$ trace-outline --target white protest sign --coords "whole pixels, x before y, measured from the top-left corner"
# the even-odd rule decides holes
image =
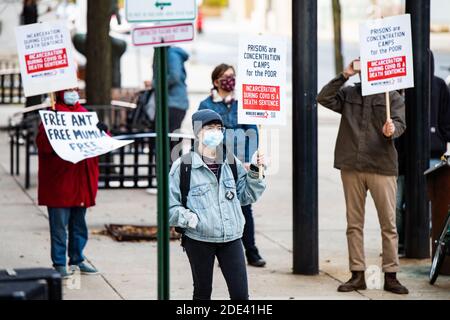
[[[41,110],[39,113],[47,136],[53,149],[59,157],[69,162],[76,163],[85,159],[95,157],[109,152],[122,147],[133,142],[132,140],[127,140],[119,141],[102,132],[97,128],[98,118],[96,112],[63,112],[45,111]]]
[[[414,87],[413,57],[412,48],[411,20],[409,14],[368,21],[360,24],[360,48],[361,70],[362,92],[363,96]]]
[[[77,87],[78,85],[76,71],[76,66],[72,51],[72,47],[70,34],[68,30],[62,22],[45,22],[16,27],[16,40],[25,97]]]
[[[266,36],[241,36],[239,40],[239,52],[238,71],[236,92],[238,100],[238,123],[243,124],[278,125],[282,125],[286,124],[286,95],[287,75],[286,71],[287,67],[287,43],[286,39],[280,37]]]
[[[148,27],[138,27],[133,29],[132,36],[132,41],[135,46],[152,46],[156,47],[161,46],[167,46],[173,43],[192,41],[194,38],[194,28],[193,23],[183,23],[185,24],[168,25],[164,25]]]
[[[168,21],[195,20],[196,16],[197,8],[195,0],[156,0],[152,1],[136,0],[126,0],[125,9],[125,13],[127,21],[132,22],[147,22]]]

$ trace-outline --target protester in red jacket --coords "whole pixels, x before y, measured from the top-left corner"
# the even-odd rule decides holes
[[[38,201],[39,205],[47,206],[49,218],[51,239],[51,256],[54,268],[64,277],[68,276],[78,267],[83,274],[94,274],[98,271],[84,262],[83,250],[88,240],[88,233],[85,216],[88,207],[94,206],[98,187],[99,170],[97,157],[86,159],[75,164],[61,159],[54,151],[46,135],[43,125],[41,123],[36,140],[38,148],[39,165],[38,180]],[[63,90],[56,93],[56,111],[73,112],[84,112],[88,111],[79,103],[79,97],[77,89]],[[68,243],[69,272],[66,267],[67,239]]]

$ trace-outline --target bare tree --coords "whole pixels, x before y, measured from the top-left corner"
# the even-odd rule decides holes
[[[344,69],[343,63],[342,47],[341,16],[341,9],[340,0],[332,0],[333,21],[334,31],[334,37],[335,67],[336,75]]]

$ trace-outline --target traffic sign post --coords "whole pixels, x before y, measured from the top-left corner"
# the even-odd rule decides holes
[[[156,146],[157,156],[157,208],[158,232],[157,236],[158,242],[158,300],[167,300],[170,298],[169,273],[169,221],[168,214],[169,206],[168,202],[169,166],[169,150],[168,127],[168,96],[167,73],[167,47],[155,48],[156,62],[156,79],[158,86],[156,93],[156,106],[157,104],[156,118],[157,122],[156,126],[157,132]]]

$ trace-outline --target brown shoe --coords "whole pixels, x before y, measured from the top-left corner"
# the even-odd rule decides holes
[[[409,293],[408,289],[399,282],[396,276],[396,273],[385,273],[384,291],[388,291],[397,294],[407,294]]]
[[[343,284],[338,287],[338,292],[349,292],[359,290],[365,290],[366,288],[365,275],[364,271],[352,271],[352,276],[350,280]]]

